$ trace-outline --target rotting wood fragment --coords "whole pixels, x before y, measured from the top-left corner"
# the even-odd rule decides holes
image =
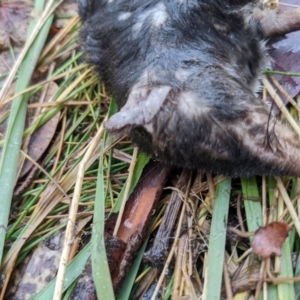
[[[120,227],[116,236],[112,237],[109,233],[111,233],[111,223],[109,219],[107,223],[106,232],[110,232],[105,236],[108,259],[113,285],[115,292],[120,288],[122,280],[123,280],[135,257],[147,233],[151,214],[161,194],[171,168],[159,163],[150,162],[146,167],[137,186],[127,202]],[[115,216],[111,216],[111,220],[115,220]]]
[[[173,191],[165,213],[162,221],[154,241],[153,245],[144,255],[144,261],[156,268],[159,268],[163,266],[168,255],[169,243],[171,236],[172,231],[178,215],[179,210],[182,205],[182,199],[177,191]],[[189,180],[191,171],[187,170],[183,170],[179,179],[176,185],[176,189],[185,192],[185,190]]]

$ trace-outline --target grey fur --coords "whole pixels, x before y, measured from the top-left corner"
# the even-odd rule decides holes
[[[265,46],[265,31],[258,17],[263,10],[259,3],[247,1],[197,0],[97,0],[79,0],[79,6],[83,27],[81,34],[81,40],[88,61],[93,65],[103,81],[115,97],[121,110],[104,124],[111,133],[129,133],[133,141],[145,152],[154,158],[173,165],[236,176],[243,176],[267,174],[282,175],[286,174],[300,176],[300,144],[292,132],[270,116],[269,108],[256,96],[262,71],[270,66],[270,58]]]

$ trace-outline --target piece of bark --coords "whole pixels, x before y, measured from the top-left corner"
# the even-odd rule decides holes
[[[177,191],[173,191],[165,213],[164,214],[163,219],[160,226],[155,238],[153,245],[144,255],[144,261],[156,268],[160,268],[163,266],[168,254],[169,243],[174,226],[180,209],[182,205],[182,198],[179,196]],[[186,187],[187,186],[191,171],[187,170],[183,170],[179,179],[176,185],[176,189],[184,192]]]
[[[160,163],[151,162],[146,167],[142,174],[141,179],[126,204],[120,227],[116,236],[110,236],[107,232],[112,233],[112,224],[115,220],[115,215],[111,216],[111,220],[108,220],[106,228],[106,237],[105,236],[108,260],[114,289],[117,292],[137,253],[147,233],[152,212],[161,194],[170,171],[170,168]]]
[[[126,205],[126,209],[123,215],[121,225],[116,236],[127,243],[135,232],[139,232],[143,236],[148,229],[148,226],[144,226],[149,222],[152,211],[163,190],[167,177],[170,171],[170,168],[160,163],[150,163],[145,169],[138,184],[133,193],[130,197]]]

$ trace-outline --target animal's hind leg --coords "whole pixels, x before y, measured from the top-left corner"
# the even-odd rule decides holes
[[[285,11],[278,9],[270,10],[272,9],[266,9],[262,10],[258,9],[254,9],[253,14],[255,19],[260,22],[262,27],[264,36],[267,38],[279,36],[283,36],[285,34],[295,31],[300,30],[300,8],[289,11]]]

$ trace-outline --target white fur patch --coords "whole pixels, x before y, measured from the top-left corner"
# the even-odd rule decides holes
[[[189,118],[194,118],[194,117],[198,118],[202,115],[210,114],[211,108],[207,106],[199,105],[199,102],[197,97],[194,92],[188,91],[184,91],[186,92],[181,92],[178,99],[178,111],[182,114]]]
[[[151,19],[151,24],[155,27],[159,27],[163,25],[166,21],[169,15],[167,14],[166,7],[163,3],[158,3],[158,4],[151,8],[150,8],[140,15],[137,20],[135,25],[133,27],[133,36],[135,39],[138,35],[145,21],[149,18]]]
[[[122,21],[126,20],[132,16],[132,13],[128,12],[122,12],[118,17],[118,21]]]
[[[152,24],[156,27],[162,26],[167,20],[168,16],[165,5],[163,3],[159,3],[154,7],[155,9],[152,14]]]

